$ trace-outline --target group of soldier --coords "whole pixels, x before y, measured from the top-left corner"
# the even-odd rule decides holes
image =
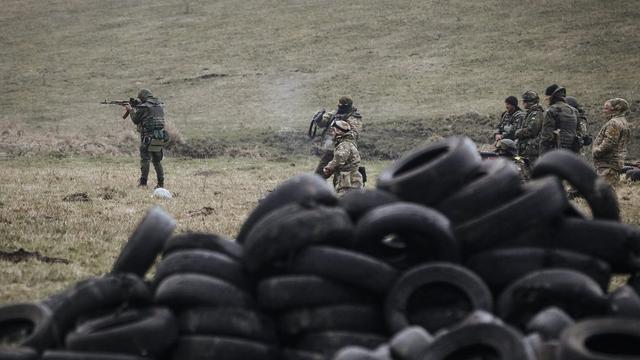
[[[619,98],[610,99],[604,103],[603,111],[608,120],[593,141],[587,130],[587,117],[585,111],[575,98],[567,95],[564,87],[553,84],[546,88],[544,100],[549,106],[546,110],[542,107],[538,94],[531,90],[525,91],[521,97],[524,111],[518,107],[518,99],[514,96],[510,96],[505,99],[506,110],[502,115],[494,133],[494,139],[498,154],[512,157],[519,166],[526,179],[529,167],[542,154],[555,149],[565,149],[582,155],[583,148],[593,142],[592,155],[596,172],[614,186],[619,180],[626,155],[630,132],[625,116],[630,107],[626,100]]]

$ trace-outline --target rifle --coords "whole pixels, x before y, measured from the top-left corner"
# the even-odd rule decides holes
[[[136,107],[140,105],[140,100],[133,98],[128,99],[130,100],[105,100],[99,103],[102,104],[113,105],[117,105],[124,106],[128,104],[132,106],[132,107]],[[122,116],[123,120],[124,119],[129,115],[129,111],[127,110]]]
[[[323,108],[316,112],[312,117],[307,134],[310,139],[312,139],[316,136],[317,130],[319,126],[319,122],[321,121],[323,116],[326,112],[327,111]]]

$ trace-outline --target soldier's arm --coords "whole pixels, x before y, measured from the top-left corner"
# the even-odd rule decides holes
[[[614,150],[617,146],[618,141],[621,135],[621,130],[617,126],[609,125],[604,125],[606,127],[602,133],[602,141],[598,145],[593,148],[593,155],[596,156],[608,153]]]
[[[349,155],[349,151],[344,143],[338,145],[335,150],[333,159],[330,161],[326,167],[329,168],[333,172],[339,169],[345,165],[348,159]]]
[[[521,128],[516,131],[515,136],[518,139],[525,139],[532,138],[536,137],[539,133],[542,125],[543,114],[537,111],[531,114],[531,120],[527,126]]]
[[[544,113],[544,118],[542,122],[540,133],[540,141],[541,151],[550,149],[554,147],[554,136],[553,132],[556,128],[555,124],[555,120],[549,110]]]
[[[138,109],[134,108],[133,108],[129,111],[129,115],[133,123],[133,124],[137,125],[140,124],[142,115],[142,111]]]

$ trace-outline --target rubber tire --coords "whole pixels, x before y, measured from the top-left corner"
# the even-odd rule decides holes
[[[288,275],[269,278],[261,281],[258,286],[257,291],[257,295],[258,301],[263,308],[274,310],[278,310],[313,306],[317,306],[352,303],[367,303],[371,300],[367,293],[357,290],[350,286],[341,284],[315,275]]]
[[[396,196],[389,192],[378,189],[360,189],[362,190],[348,191],[338,200],[338,206],[344,208],[349,215],[352,221],[355,223],[367,213],[371,210],[377,207],[401,201]]]
[[[241,338],[221,336],[202,336],[194,335],[192,336],[182,336],[174,348],[172,359],[179,360],[208,360],[212,359],[221,360],[240,360],[255,359],[274,360],[278,359],[278,353],[277,348],[259,342],[246,340]]]
[[[73,351],[110,352],[116,351],[120,353],[144,356],[160,356],[171,347],[178,337],[177,321],[168,308],[158,308],[136,309],[127,310],[121,313],[115,313],[86,322],[75,329],[66,336],[66,348]]]
[[[568,205],[568,200],[559,180],[554,177],[547,177],[531,181],[524,185],[525,190],[522,195],[486,213],[460,225],[455,227],[454,231],[462,247],[466,253],[471,254],[496,247],[497,245],[508,241],[519,234],[536,227],[543,226],[562,215]]]
[[[469,258],[465,263],[466,267],[473,271],[485,281],[494,294],[499,294],[512,282],[531,272],[548,268],[565,268],[578,271],[587,275],[597,282],[603,291],[607,291],[611,275],[611,270],[609,265],[601,260],[590,256],[570,251],[555,249],[533,248],[517,248],[499,249],[478,253]]]
[[[640,181],[640,169],[636,169],[626,172],[626,178],[633,182]]]
[[[327,359],[320,353],[317,353],[300,350],[285,348],[281,350],[280,360],[325,360]]]
[[[8,348],[0,348],[0,359],[5,360],[39,360],[40,356],[36,350],[32,348],[28,347]]]
[[[419,326],[410,326],[395,334],[389,342],[391,353],[394,359],[413,360],[418,360],[420,357],[433,341],[433,337],[423,328]]]
[[[369,305],[355,305],[348,304],[344,305],[334,305],[309,308],[304,308],[287,311],[281,314],[278,321],[279,325],[280,333],[288,337],[294,337],[303,333],[318,332],[333,330],[375,333],[382,333],[386,332],[386,327],[382,312],[378,307]]]
[[[517,197],[522,194],[522,190],[520,174],[514,164],[504,159],[495,159],[497,160],[483,162],[472,180],[459,190],[451,195],[435,206],[436,209],[449,218],[450,221],[455,224],[465,222],[480,214],[484,213],[503,204]]]
[[[581,319],[588,316],[596,316],[604,314],[606,309],[606,299],[600,286],[587,276],[576,271],[565,269],[548,269],[530,273],[509,285],[499,297],[496,313],[506,322],[523,329],[533,316],[543,309],[551,306],[555,306],[565,311],[574,319]]]
[[[64,350],[47,350],[42,354],[41,360],[149,360],[149,358],[126,354],[102,352],[83,352]]]
[[[372,350],[363,347],[350,345],[340,349],[333,355],[332,360],[378,360],[378,358],[374,355]]]
[[[636,319],[605,318],[601,319],[593,319],[582,321],[570,327],[562,334],[558,351],[558,358],[564,360],[611,360],[634,359],[640,358],[640,334],[640,320]],[[610,348],[610,352],[605,350]]]
[[[156,267],[156,272],[153,282],[155,287],[165,278],[172,275],[187,273],[192,273],[211,276],[224,280],[242,289],[247,289],[250,287],[241,263],[222,253],[205,250],[185,250],[175,252],[162,259]]]
[[[556,307],[549,307],[539,312],[527,323],[526,328],[527,333],[537,333],[546,341],[558,340],[562,332],[568,327],[574,324],[573,319],[565,312],[563,310]]]
[[[254,304],[249,294],[235,286],[223,280],[204,275],[194,274],[177,274],[165,278],[158,286],[155,293],[154,298],[155,303],[164,305],[174,308],[182,308],[192,306],[206,306],[249,307]]]
[[[296,204],[284,206],[268,214],[255,224],[246,238],[244,246],[245,251],[244,255],[245,265],[248,271],[255,273],[267,265],[275,261],[293,253],[306,246],[325,243],[330,244],[349,245],[352,241],[354,230],[354,226],[344,209],[339,208],[319,207],[306,208]]]
[[[385,301],[385,317],[390,330],[395,333],[412,325],[408,308],[410,304],[412,296],[420,294],[425,286],[430,286],[444,284],[454,287],[467,298],[463,299],[457,298],[458,293],[454,294],[457,300],[461,300],[470,307],[470,311],[477,310],[485,310],[491,312],[493,307],[493,300],[490,290],[479,277],[463,267],[448,263],[430,263],[410,269],[400,277],[389,292]],[[421,309],[424,313],[444,316],[446,325],[452,325],[464,319],[454,316],[449,320],[450,313],[436,311],[432,308],[426,307]],[[441,298],[436,306],[438,309],[451,307],[451,303],[447,304],[448,299]],[[427,324],[419,324],[429,331],[438,330]]]
[[[289,267],[289,272],[297,274],[311,274],[342,282],[377,293],[386,293],[398,276],[398,271],[389,265],[375,258],[349,250],[324,246],[312,246],[304,249],[294,257]]]
[[[205,250],[217,252],[224,254],[238,261],[242,259],[243,255],[243,250],[241,245],[234,241],[214,234],[192,232],[188,232],[171,237],[167,242],[163,251],[163,257],[166,257],[175,252],[187,250]]]
[[[293,177],[278,185],[274,190],[258,203],[243,223],[239,232],[236,240],[239,244],[243,244],[254,226],[266,215],[283,206],[294,203],[303,205],[318,204],[329,206],[335,206],[337,203],[337,198],[334,190],[327,184],[326,180],[317,175],[309,173],[305,173]]]
[[[564,150],[557,150],[546,153],[538,159],[532,169],[531,174],[533,178],[538,178],[549,175],[554,175],[569,182],[585,199],[591,208],[594,218],[614,220],[620,221],[619,208],[615,192],[611,186],[602,178],[598,176],[592,166],[585,161],[582,157],[570,151]]]
[[[640,318],[640,297],[632,287],[625,285],[610,293],[608,297],[608,314],[612,316],[630,318]]]
[[[236,337],[268,343],[276,343],[276,329],[271,319],[253,310],[249,309],[233,307],[198,307],[184,310],[178,316],[178,326],[180,334],[195,335],[215,335]]]
[[[373,349],[386,342],[387,337],[377,334],[341,331],[326,331],[324,332],[310,333],[304,334],[295,347],[304,350],[323,354],[328,358],[332,356],[343,347],[352,345],[359,346],[364,348]]]
[[[373,209],[358,222],[355,232],[355,249],[366,253],[400,267],[404,267],[430,260],[449,261],[454,262],[459,261],[459,246],[454,236],[448,219],[437,211],[421,205],[403,202],[398,202]],[[384,244],[383,239],[390,234],[395,234],[405,241],[406,248],[399,252]]]
[[[161,252],[176,226],[176,221],[159,207],[153,207],[147,213],[127,242],[114,263],[111,273],[132,273],[137,275],[143,277],[153,264],[156,258]]]
[[[471,325],[455,329],[436,338],[421,356],[420,359],[438,360],[453,359],[476,359],[525,360],[533,360],[533,355],[530,349],[526,347],[519,333],[515,330],[507,326],[493,323],[491,324],[481,324]],[[473,357],[475,351],[488,350],[490,349],[499,356],[484,357],[480,354]],[[464,353],[467,356],[459,356]]]
[[[474,143],[468,137],[450,137],[440,141],[418,148],[404,155],[381,173],[377,182],[377,188],[393,193],[403,200],[415,202],[426,205],[433,205],[440,202],[464,186],[468,178],[480,165],[482,161]]]
[[[36,303],[25,303],[19,304],[7,305],[0,307],[0,340],[6,336],[27,326],[30,330],[28,335],[16,344],[22,347],[29,347],[39,351],[43,350],[55,342],[53,315],[51,311],[47,306]]]

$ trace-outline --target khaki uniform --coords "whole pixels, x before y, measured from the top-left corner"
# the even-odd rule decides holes
[[[630,138],[630,131],[625,116],[615,115],[600,130],[593,144],[592,153],[595,166],[598,174],[606,178],[611,184],[615,184],[619,179],[626,156],[628,143]]]
[[[557,101],[546,110],[544,117],[540,134],[539,153],[541,155],[549,151],[559,148],[563,148],[572,151],[574,150],[574,143],[576,138],[577,120],[576,110],[563,101]]]
[[[544,116],[544,108],[539,104],[535,104],[529,108],[524,118],[522,127],[515,132],[515,136],[517,140],[518,150],[518,155],[524,157],[529,160],[529,163],[533,163],[537,159],[539,152],[540,133]]]
[[[362,116],[358,113],[356,108],[352,108],[350,112],[343,114],[334,115],[334,112],[328,112],[324,114],[321,121],[318,125],[322,128],[329,128],[331,121],[340,120],[346,121],[350,125],[352,133],[357,145],[357,140],[358,142],[360,132],[362,129]],[[324,167],[334,158],[334,144],[329,130],[327,130],[320,139],[318,146],[319,153],[321,157],[319,162],[314,172],[317,174],[326,178],[323,172]]]
[[[506,111],[501,115],[501,119],[493,135],[498,134],[502,135],[502,139],[509,139],[514,140],[516,139],[515,134],[517,130],[521,128],[525,115],[521,110],[517,110],[512,113]]]
[[[325,166],[333,171],[333,182],[336,192],[341,195],[350,190],[362,188],[363,184],[362,174],[358,171],[361,159],[356,144],[355,135],[350,132],[336,137],[333,159]]]
[[[153,137],[155,132],[164,131],[164,104],[158,99],[154,97],[150,97],[130,111],[130,115],[132,122],[136,125],[141,137],[140,154],[140,163],[141,173],[140,184],[146,184],[150,167],[150,161],[152,162],[156,173],[158,185],[161,188],[164,184],[164,172],[161,162],[163,158],[163,151],[161,147],[158,151],[149,151],[149,146]]]

